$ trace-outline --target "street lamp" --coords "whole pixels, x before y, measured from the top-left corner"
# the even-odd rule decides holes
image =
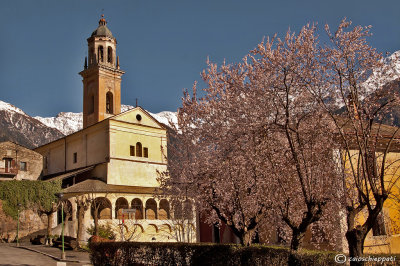
[[[63,197],[63,193],[57,193],[54,195],[56,195],[61,203],[61,217],[62,221],[61,228],[62,244],[62,248],[61,259],[63,260],[67,259],[66,258],[64,250],[64,225],[63,208],[63,203],[62,199]]]
[[[17,213],[18,213],[17,217],[18,215],[17,222],[17,233],[16,237],[17,243],[17,247],[19,247],[19,220],[20,208],[22,204],[20,203],[17,204],[18,208]]]

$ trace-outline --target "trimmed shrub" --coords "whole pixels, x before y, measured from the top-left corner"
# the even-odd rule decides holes
[[[238,265],[288,265],[290,260],[290,265],[335,265],[334,258],[336,253],[328,252],[321,252],[305,253],[301,252],[291,253],[289,249],[278,247],[259,246],[243,247],[238,245],[224,244],[211,244],[197,243],[193,244],[183,243],[148,243],[126,242],[117,242],[95,243],[91,242],[89,247],[91,251],[91,260],[94,265],[165,265]]]

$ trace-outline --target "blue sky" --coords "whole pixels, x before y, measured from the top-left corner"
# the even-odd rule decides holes
[[[180,105],[183,88],[191,88],[194,81],[200,79],[200,73],[206,66],[207,55],[214,62],[220,63],[225,59],[229,62],[237,62],[260,42],[264,36],[283,35],[289,27],[296,32],[307,22],[318,22],[321,33],[325,22],[335,28],[343,17],[352,20],[354,25],[373,25],[373,35],[368,41],[381,52],[392,52],[400,50],[400,1],[396,0],[357,0],[315,1],[209,0],[194,1],[190,0],[120,0],[112,1],[90,0],[72,0],[68,1],[54,0],[1,0],[0,5],[0,99],[13,104],[31,115],[54,116],[60,112],[81,112],[83,95],[81,78],[78,74],[83,68],[84,58],[87,54],[87,39],[97,27],[100,15],[104,12],[109,27],[118,42],[117,53],[120,58],[121,69],[126,71],[122,83],[122,103],[134,105],[137,97],[141,106],[152,112],[159,112],[165,110],[175,111]]]

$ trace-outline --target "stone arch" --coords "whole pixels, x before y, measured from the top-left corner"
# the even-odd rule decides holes
[[[91,207],[91,214],[93,219],[94,215],[94,214],[97,208],[97,214],[99,219],[112,219],[112,207],[111,203],[109,199],[105,197],[98,197],[92,202]]]
[[[115,217],[118,219],[123,219],[121,218],[127,219],[128,217],[129,219],[128,214],[122,214],[122,209],[127,209],[129,208],[129,204],[127,200],[123,197],[119,197],[121,198],[118,198],[115,204]]]
[[[158,233],[159,229],[158,228],[155,224],[149,224],[147,227],[145,232],[147,233],[145,234],[154,234]]]
[[[163,220],[171,219],[170,218],[170,211],[169,204],[168,200],[164,199],[163,199],[159,202],[159,206],[158,219]]]
[[[114,113],[113,108],[114,107],[113,104],[113,93],[110,91],[108,91],[106,95],[106,113],[108,114],[112,114]]]
[[[159,231],[161,232],[168,233],[168,234],[172,232],[172,230],[171,226],[167,224],[164,224],[160,226]]]
[[[155,200],[151,198],[146,201],[146,219],[153,220],[157,219],[157,204]]]
[[[135,215],[135,219],[143,219],[143,204],[141,200],[137,198],[136,198],[132,200],[131,204],[131,208],[136,210]]]

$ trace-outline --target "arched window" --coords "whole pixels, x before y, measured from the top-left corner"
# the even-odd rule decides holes
[[[162,199],[159,204],[160,207],[159,208],[158,218],[161,220],[166,220],[170,218],[169,215],[169,203],[166,199]]]
[[[136,156],[141,157],[142,157],[142,144],[139,142],[137,142],[136,145]]]
[[[157,219],[157,204],[155,200],[153,199],[148,199],[146,202],[146,219],[148,219],[152,220]]]
[[[112,47],[109,46],[108,48],[107,55],[107,61],[108,63],[112,63],[113,54],[113,50]]]
[[[106,113],[109,114],[113,114],[113,94],[111,92],[107,92],[106,97]]]
[[[141,200],[137,198],[136,198],[132,200],[131,204],[131,208],[136,210],[135,215],[135,219],[143,219],[143,205]]]
[[[118,219],[123,219],[121,218],[127,219],[128,217],[129,219],[128,214],[124,214],[122,213],[122,209],[128,209],[129,207],[128,201],[123,197],[119,197],[116,202],[115,213],[115,217]]]
[[[104,55],[103,46],[99,45],[101,46],[98,46],[98,62],[103,62],[104,58]]]
[[[94,111],[94,95],[90,95],[92,96],[89,96],[88,109],[88,114],[92,114]]]

